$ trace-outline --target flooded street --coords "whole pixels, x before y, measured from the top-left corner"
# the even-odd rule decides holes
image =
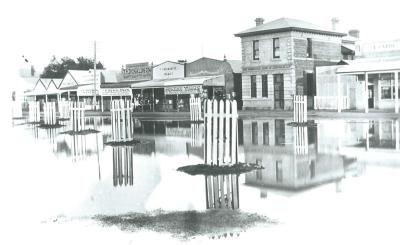
[[[265,239],[275,244],[287,244],[293,242],[315,244],[362,243],[396,244],[399,240],[396,235],[400,222],[400,200],[398,193],[400,182],[400,167],[399,120],[315,120],[313,126],[303,127],[288,126],[289,119],[240,119],[238,123],[238,162],[259,163],[265,168],[238,175],[194,176],[176,170],[182,166],[200,164],[205,162],[204,123],[197,124],[186,121],[152,121],[134,120],[134,138],[139,139],[141,144],[130,146],[114,146],[105,145],[111,138],[111,123],[108,117],[87,118],[86,125],[101,132],[92,134],[80,135],[59,134],[68,130],[69,121],[61,122],[67,126],[54,129],[44,129],[32,124],[19,125],[17,120],[9,129],[6,150],[6,160],[1,164],[2,180],[6,197],[4,212],[8,226],[14,231],[8,234],[15,242],[55,242],[65,244],[75,242],[133,244],[135,240],[158,236],[166,241],[179,242],[166,233],[146,231],[138,233],[126,231],[113,224],[109,229],[92,217],[122,215],[130,213],[196,211],[227,208],[263,215],[277,222],[268,226],[256,226],[240,233],[237,239],[221,238],[216,241],[231,243]],[[211,183],[223,182],[232,190],[231,201],[226,202],[214,191]],[[210,242],[214,240],[208,236],[199,236],[191,242]],[[50,232],[58,236],[47,236]]]

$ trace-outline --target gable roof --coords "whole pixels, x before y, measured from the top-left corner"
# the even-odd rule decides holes
[[[230,65],[234,73],[242,73],[242,61],[240,60],[227,60],[227,61]]]
[[[262,24],[235,34],[236,37],[243,37],[256,35],[261,34],[274,33],[290,31],[297,31],[314,33],[321,34],[336,36],[342,37],[347,35],[344,33],[336,32],[313,24],[305,21],[295,19],[287,18],[281,18],[264,24]]]
[[[44,87],[47,89],[50,84],[52,80],[51,78],[40,78],[41,81]]]
[[[53,78],[52,81],[56,87],[56,88],[60,88],[59,87],[63,79],[60,78],[60,79]]]

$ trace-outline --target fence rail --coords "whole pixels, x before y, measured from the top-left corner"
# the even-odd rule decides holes
[[[32,101],[28,103],[29,109],[29,122],[40,122],[41,117],[40,108],[40,102]]]
[[[131,115],[132,115],[133,107],[131,101],[117,100],[113,100],[111,103],[111,115],[112,137],[113,142],[121,142],[129,141],[133,140],[133,130],[134,126]]]
[[[70,110],[70,118],[71,130],[76,132],[79,131],[85,130],[85,106],[84,102],[70,102],[70,106],[69,104]]]
[[[295,95],[294,98],[293,102],[294,104],[294,122],[301,123],[307,122],[307,96],[297,95]]]
[[[314,96],[314,109],[318,110],[323,109],[338,109],[338,100],[339,98],[339,105],[341,109],[350,109],[349,98],[348,96],[341,96],[338,98],[338,96]]]

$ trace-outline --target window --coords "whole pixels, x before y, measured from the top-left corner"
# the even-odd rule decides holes
[[[257,96],[257,92],[256,79],[256,75],[251,75],[251,96],[252,98],[256,98]]]
[[[307,38],[307,57],[310,58],[312,57],[312,40],[311,38]]]
[[[257,145],[258,143],[258,127],[257,122],[252,122],[252,144]]]
[[[263,125],[263,144],[265,145],[269,145],[269,124],[268,122],[264,122]]]
[[[381,80],[381,99],[393,99],[395,96],[394,74],[390,73],[386,73],[384,74],[379,74],[379,80]]]
[[[258,40],[254,40],[253,43],[253,60],[259,60],[259,42]]]
[[[276,163],[276,181],[278,182],[282,182],[283,178],[283,177],[282,161],[281,160],[277,160]]]
[[[262,97],[268,97],[268,75],[264,74],[266,75],[262,75]]]
[[[273,58],[280,58],[280,45],[279,38],[273,38]]]

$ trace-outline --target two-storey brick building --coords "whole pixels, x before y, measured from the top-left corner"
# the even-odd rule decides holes
[[[342,39],[346,34],[326,29],[304,21],[286,18],[278,19],[264,24],[262,18],[257,18],[255,27],[248,29],[234,35],[241,38],[242,54],[242,87],[243,109],[292,109],[292,96],[296,94],[309,96],[309,106],[312,107],[313,96],[315,96],[315,67],[323,65],[334,65],[342,59],[341,45]]]

